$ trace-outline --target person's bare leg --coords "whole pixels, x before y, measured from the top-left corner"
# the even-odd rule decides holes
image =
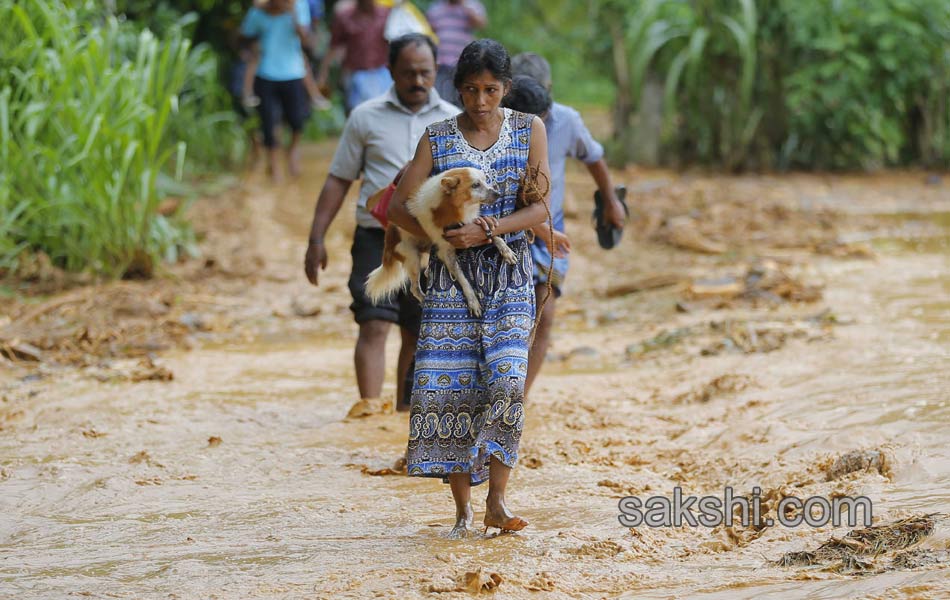
[[[550,344],[550,336],[554,321],[556,300],[553,289],[545,304],[543,314],[538,324],[533,346],[529,350],[529,357],[525,387],[525,397],[529,392],[531,387],[542,367]],[[545,284],[535,285],[537,307],[539,311],[547,289]]]
[[[380,397],[385,375],[385,344],[391,323],[380,320],[372,320],[360,324],[358,338],[354,353],[354,357],[358,387],[362,399]]]
[[[266,157],[267,165],[266,163],[267,174],[275,181],[280,181],[281,177],[278,169],[279,149],[277,146],[267,148]]]
[[[486,510],[484,520],[486,528],[493,527],[509,531],[517,531],[527,526],[528,522],[509,511],[505,502],[505,493],[511,469],[495,457],[491,455],[489,471],[489,491],[486,500]]]
[[[403,403],[402,400],[406,391],[405,387],[407,372],[411,365],[413,360],[417,344],[418,338],[416,334],[400,326],[401,337],[402,339],[397,365],[397,388],[395,404],[397,411],[409,411],[409,406]]]
[[[471,503],[471,477],[469,473],[455,473],[449,475],[449,480],[452,493],[456,508],[456,521],[452,529],[447,536],[452,539],[460,539],[468,536],[474,525],[474,512]]]
[[[290,144],[287,149],[287,154],[288,172],[293,177],[297,177],[300,175],[299,152],[299,143],[301,136],[301,132],[293,130]]]

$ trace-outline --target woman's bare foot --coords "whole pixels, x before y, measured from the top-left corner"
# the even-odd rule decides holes
[[[463,511],[457,513],[457,518],[454,526],[450,532],[445,536],[449,539],[463,539],[469,536],[473,530],[474,524],[474,511],[470,503],[468,504]]]
[[[499,529],[503,532],[508,532],[519,531],[529,525],[528,521],[511,513],[507,508],[503,498],[494,498],[490,494],[486,500],[486,511],[483,523],[485,525],[486,531],[490,527]]]

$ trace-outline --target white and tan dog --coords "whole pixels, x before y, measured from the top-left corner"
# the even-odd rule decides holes
[[[472,223],[479,215],[480,205],[493,203],[499,196],[488,184],[482,171],[474,168],[454,168],[429,178],[409,198],[406,204],[407,209],[417,220],[429,239],[420,239],[392,223],[386,229],[382,265],[370,273],[366,282],[366,293],[373,302],[378,302],[404,287],[408,279],[412,294],[421,301],[423,296],[419,281],[423,257],[434,244],[438,256],[461,287],[470,309],[475,316],[481,316],[481,307],[471,285],[459,268],[454,246],[442,237],[444,230],[452,225]],[[511,264],[516,263],[517,257],[500,236],[493,236],[493,242],[504,260]]]

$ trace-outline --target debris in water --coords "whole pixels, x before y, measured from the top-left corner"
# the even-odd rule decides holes
[[[208,447],[215,447],[219,446],[222,442],[223,441],[221,437],[217,436],[212,436],[208,438]]]
[[[831,481],[857,471],[875,471],[882,475],[887,476],[888,472],[886,458],[884,454],[878,450],[861,451],[857,450],[845,454],[838,457],[826,470],[826,477],[827,481]]]
[[[86,371],[94,378],[103,382],[129,381],[134,383],[148,381],[170,381],[174,379],[174,373],[167,368],[156,365],[151,357],[145,357],[137,361],[120,361]]]
[[[533,456],[527,457],[521,457],[520,464],[526,468],[532,469],[536,469],[540,468],[543,464],[540,458]]]
[[[751,385],[754,381],[749,377],[744,375],[726,374],[718,377],[710,381],[701,387],[679,395],[673,401],[677,403],[704,403],[708,402],[713,398],[721,394],[736,393],[745,389]]]
[[[619,544],[611,540],[601,540],[592,543],[584,544],[577,548],[566,550],[571,554],[578,556],[585,556],[600,559],[611,558],[623,552],[623,547]]]
[[[915,515],[890,524],[873,526],[866,528],[853,530],[841,538],[833,537],[813,551],[801,551],[787,553],[771,564],[784,567],[795,566],[829,565],[829,569],[839,572],[852,574],[866,572],[874,568],[874,561],[878,556],[905,549],[916,544],[934,533],[936,526],[936,518],[944,516],[939,513],[924,515]],[[910,564],[914,555],[908,555],[903,558],[894,557],[890,564],[895,568],[900,568],[899,564]]]
[[[96,430],[91,428],[82,432],[83,436],[90,439],[94,439],[103,437],[107,434]]]
[[[556,590],[556,582],[550,572],[543,571],[536,574],[524,587],[530,591],[544,591],[548,592]]]
[[[492,591],[499,587],[504,580],[498,573],[492,572],[485,573],[481,567],[474,571],[466,572],[457,578],[455,584],[430,584],[426,589],[427,592],[436,593],[467,592],[473,595],[479,595],[484,591]]]
[[[691,216],[680,216],[668,220],[665,227],[665,232],[662,233],[662,238],[669,244],[679,248],[705,254],[721,254],[727,251],[726,245],[708,238],[700,232],[696,221]]]
[[[466,572],[463,577],[464,582],[459,591],[466,591],[472,594],[477,595],[484,591],[490,591],[499,587],[503,580],[499,573],[491,572],[484,573],[482,568],[480,567],[472,572]]]
[[[684,327],[670,330],[664,330],[652,338],[644,341],[627,346],[626,351],[627,358],[637,357],[664,348],[668,348],[677,344],[687,337],[693,331],[688,327]]]
[[[402,475],[407,475],[407,461],[405,457],[401,457],[394,463],[392,467],[386,467],[378,469],[371,469],[366,465],[361,465],[361,473],[368,475],[375,476]]]
[[[608,287],[605,296],[608,298],[612,298],[640,292],[674,286],[686,281],[687,278],[681,275],[669,273],[650,276],[632,281],[615,284]]]
[[[0,355],[12,360],[22,360],[39,362],[43,360],[43,351],[31,344],[16,340],[0,345]]]

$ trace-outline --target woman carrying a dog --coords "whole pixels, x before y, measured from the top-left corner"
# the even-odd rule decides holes
[[[545,221],[547,196],[527,205],[517,202],[522,184],[533,177],[550,180],[545,129],[540,118],[500,107],[511,85],[510,57],[504,47],[495,40],[481,39],[466,46],[459,60],[454,81],[464,107],[462,114],[429,126],[394,194],[388,212],[389,220],[417,236],[426,236],[405,205],[407,198],[429,177],[456,167],[480,168],[499,196],[493,203],[482,205],[480,219],[446,231],[444,237],[454,245],[462,272],[474,287],[484,312],[480,318],[472,315],[460,287],[434,252],[430,255],[412,389],[408,451],[408,475],[441,478],[450,484],[456,507],[456,521],[449,537],[465,537],[475,524],[470,487],[489,481],[483,525],[506,531],[520,531],[529,523],[506,508],[505,493],[509,475],[518,458],[518,446],[524,423],[523,398],[530,338],[535,319],[533,264],[525,231]],[[514,265],[502,260],[491,236],[502,236],[518,258]]]

